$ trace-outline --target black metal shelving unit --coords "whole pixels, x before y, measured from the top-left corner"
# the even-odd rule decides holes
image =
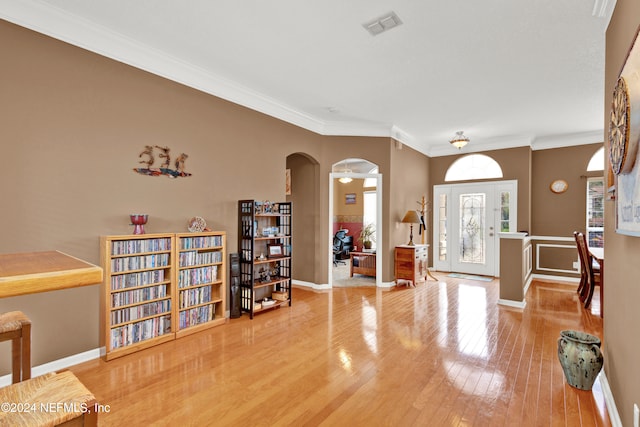
[[[272,203],[267,201],[247,200],[239,200],[238,205],[238,250],[240,258],[240,272],[241,306],[243,312],[249,313],[251,320],[255,314],[280,307],[286,304],[291,305],[291,263],[292,249],[291,245],[292,221],[292,202],[282,202]]]

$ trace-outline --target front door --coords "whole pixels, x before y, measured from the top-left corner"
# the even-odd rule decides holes
[[[444,185],[434,186],[434,234],[434,266],[437,270],[493,276],[499,272],[499,232],[516,231],[517,181],[500,181],[473,184]]]

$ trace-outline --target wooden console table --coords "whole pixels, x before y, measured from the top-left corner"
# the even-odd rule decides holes
[[[8,254],[0,254],[0,298],[4,298],[83,286],[100,284],[103,279],[103,272],[102,268],[58,251],[47,251],[43,252],[35,252]]]
[[[375,277],[376,275],[376,256],[375,252],[350,252],[350,277],[353,277],[353,274],[360,274]]]

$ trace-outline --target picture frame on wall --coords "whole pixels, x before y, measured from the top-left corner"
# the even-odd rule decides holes
[[[350,204],[356,204],[356,193],[348,193],[346,194],[345,195],[345,204],[349,205]]]
[[[291,182],[291,169],[286,169],[285,174],[285,195],[289,197],[292,193]]]

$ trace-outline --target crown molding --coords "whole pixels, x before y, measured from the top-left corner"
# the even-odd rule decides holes
[[[133,40],[106,28],[38,0],[0,0],[0,18],[56,39],[165,78],[289,123],[318,134],[329,136],[363,136],[392,138],[430,157],[453,155],[462,152],[447,144],[431,144],[412,135],[395,125],[361,121],[326,121],[303,112],[233,81],[221,78],[203,69]],[[503,137],[486,140],[474,140],[461,151],[466,153],[495,150],[529,145],[533,150],[599,142],[603,140],[603,130],[565,136],[537,138],[528,135]],[[595,0],[594,12],[601,11],[611,17],[616,0]]]
[[[609,24],[615,8],[617,0],[594,0],[594,5],[592,13],[593,16],[599,18],[604,18],[606,23],[604,27],[605,33]]]
[[[348,134],[354,134],[356,126],[338,125],[327,123],[235,82],[223,79],[203,69],[133,40],[115,32],[36,0],[0,0],[0,18],[48,36],[123,63],[246,107],[322,135],[325,131],[341,133],[345,129],[351,128]],[[380,137],[381,129],[366,132]],[[389,126],[385,136],[390,136]]]
[[[601,129],[595,131],[539,137],[532,135],[514,135],[482,140],[472,139],[470,143],[461,150],[459,150],[452,146],[446,146],[442,144],[435,144],[427,149],[427,155],[431,157],[436,157],[459,154],[465,154],[528,146],[534,151],[572,146],[602,143],[604,136],[604,131]]]
[[[599,130],[569,134],[558,135],[554,135],[537,138],[533,141],[532,148],[534,150],[540,150],[590,144],[599,143],[603,143],[604,139],[604,129],[599,129]]]

